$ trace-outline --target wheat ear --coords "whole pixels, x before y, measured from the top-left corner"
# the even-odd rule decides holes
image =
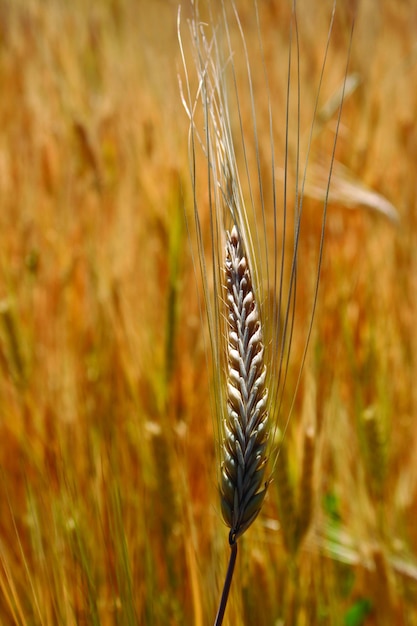
[[[220,486],[222,511],[225,522],[230,527],[229,542],[232,545],[252,523],[260,511],[265,495],[267,486],[264,482],[268,436],[268,421],[266,375],[261,322],[253,286],[250,269],[238,228],[233,226],[231,233],[227,233],[225,268],[225,286],[227,310],[227,352],[228,356],[227,377],[227,406],[223,427],[223,457]]]
[[[230,529],[229,540],[231,551],[228,569],[214,626],[222,624],[237,555],[237,540],[253,522],[261,509],[267,487],[264,480],[267,457],[268,425],[266,374],[261,323],[250,270],[238,228],[234,224],[231,233],[227,232],[226,253],[224,268],[225,278],[225,298],[227,306],[227,371],[226,412],[223,422],[223,456],[220,483],[221,507],[224,520]]]

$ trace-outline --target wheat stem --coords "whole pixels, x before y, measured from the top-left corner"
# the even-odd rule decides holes
[[[374,407],[370,407],[362,413],[362,422],[366,477],[369,491],[372,497],[376,498],[376,500],[382,501],[384,493],[384,484],[387,464],[385,438],[383,432],[380,416]]]
[[[231,584],[237,555],[237,542],[230,543],[231,552],[229,562],[222,593],[217,614],[215,619],[214,626],[220,626],[222,625],[226,607]],[[231,539],[229,537],[229,542]]]
[[[313,427],[308,427],[304,435],[302,471],[299,488],[299,498],[298,509],[296,518],[295,539],[295,549],[298,550],[302,541],[308,530],[312,519],[314,502],[314,487],[313,482],[316,438],[316,434]]]
[[[279,444],[279,453],[276,459],[274,478],[277,489],[277,498],[280,522],[283,540],[285,547],[289,554],[293,554],[294,550],[296,508],[294,488],[290,475],[290,471],[287,446],[287,443],[281,434]]]

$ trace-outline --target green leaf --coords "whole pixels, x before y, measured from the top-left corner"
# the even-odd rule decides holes
[[[344,626],[361,626],[364,622],[366,618],[371,611],[372,607],[371,600],[363,598],[355,602],[348,610],[345,615],[344,622]]]

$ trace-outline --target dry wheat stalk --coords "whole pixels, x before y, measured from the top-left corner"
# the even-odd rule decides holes
[[[315,454],[316,434],[314,427],[310,426],[306,428],[304,435],[302,470],[299,484],[298,507],[295,528],[294,546],[297,551],[308,530],[312,519],[314,503],[314,489],[313,482]]]
[[[227,344],[228,358],[227,393],[227,415],[224,421],[223,456],[220,487],[222,512],[225,521],[230,528],[229,542],[232,545],[254,520],[260,511],[266,491],[264,482],[268,436],[268,424],[266,376],[261,323],[250,270],[238,229],[234,225],[231,234],[227,233],[225,268],[225,287],[228,312],[227,320],[228,324]]]
[[[366,479],[370,495],[377,500],[382,501],[384,493],[384,486],[386,475],[387,466],[386,443],[386,439],[384,435],[381,415],[376,408],[371,406],[364,411],[361,417],[363,448],[366,472]]]

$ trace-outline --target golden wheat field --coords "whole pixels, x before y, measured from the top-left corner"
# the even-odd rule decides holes
[[[203,626],[213,623],[228,561],[228,531],[222,520],[218,494],[214,429],[210,402],[211,366],[186,220],[193,203],[188,152],[189,121],[182,103],[178,77],[184,78],[177,33],[178,0],[72,0],[0,0],[0,622],[1,626],[140,625]],[[273,479],[259,518],[242,538],[225,619],[227,625],[417,626],[417,2],[413,0],[339,0],[309,160],[300,246],[303,253],[297,276],[297,324],[305,324],[315,277],[308,262],[310,241],[321,231],[320,210],[335,130],[334,99],[344,79],[354,3],[356,16],[348,78],[329,199],[325,246],[318,303],[307,359]],[[257,0],[274,120],[278,187],[283,164],[290,0]],[[304,155],[333,2],[299,0],[297,9],[300,44],[300,152]],[[295,333],[281,413],[286,422],[299,372],[302,347]],[[236,0],[249,50],[258,33],[250,17],[251,0]],[[204,158],[197,162],[199,210],[208,213]],[[184,49],[189,49],[190,0],[182,0],[180,28]],[[295,104],[289,122],[289,175],[298,137]],[[294,521],[308,509],[301,545],[293,544]],[[260,144],[269,142],[269,121],[258,125]],[[254,90],[262,88],[263,68],[254,73]],[[242,101],[242,116],[250,116],[250,104]]]

